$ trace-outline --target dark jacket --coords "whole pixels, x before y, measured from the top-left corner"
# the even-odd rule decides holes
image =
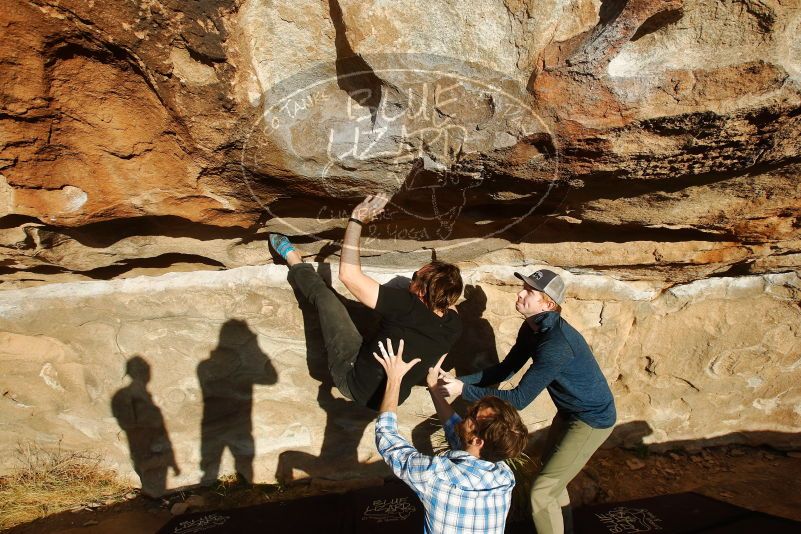
[[[515,344],[502,362],[477,373],[458,378],[465,383],[462,394],[465,400],[474,401],[488,395],[493,395],[508,401],[517,409],[525,409],[546,387],[558,410],[566,415],[574,417],[595,428],[608,428],[614,425],[616,418],[614,400],[606,380],[585,339],[556,312],[543,312],[530,319],[540,328],[536,333],[526,321],[520,328]],[[531,358],[532,364],[514,389],[502,390],[489,387],[511,378]]]

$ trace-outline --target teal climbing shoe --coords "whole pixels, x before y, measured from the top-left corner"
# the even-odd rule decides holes
[[[270,244],[277,253],[285,260],[290,252],[295,251],[295,248],[289,240],[287,236],[280,234],[270,233],[268,237]]]

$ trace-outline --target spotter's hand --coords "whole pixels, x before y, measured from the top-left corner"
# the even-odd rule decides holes
[[[386,372],[388,380],[395,380],[400,381],[407,372],[415,365],[421,361],[419,357],[405,363],[402,358],[404,341],[400,339],[397,356],[394,352],[391,340],[387,339],[386,349],[382,342],[379,342],[379,349],[382,354],[380,356],[374,352],[373,355]]]

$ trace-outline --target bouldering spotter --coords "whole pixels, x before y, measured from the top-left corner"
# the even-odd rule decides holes
[[[532,484],[530,496],[534,523],[539,534],[572,532],[572,516],[567,485],[581,470],[593,454],[609,437],[616,421],[616,410],[613,396],[605,378],[587,342],[561,315],[565,294],[565,284],[561,276],[548,269],[540,269],[527,276],[514,272],[524,285],[516,296],[515,308],[525,319],[519,330],[515,344],[502,362],[478,372],[458,379],[443,374],[442,392],[448,396],[462,396],[465,400],[473,401],[486,395],[494,395],[509,402],[517,409],[525,409],[546,387],[557,409],[557,413],[551,424],[542,458],[542,468]],[[516,387],[502,390],[491,387],[512,377],[530,358],[533,362]]]
[[[506,460],[519,457],[527,443],[528,431],[514,407],[509,403],[493,396],[484,397],[472,405],[463,420],[453,409],[438,388],[445,354],[427,372],[426,383],[439,419],[443,425],[450,450],[434,456],[422,454],[398,433],[397,422],[398,399],[402,378],[421,361],[418,357],[408,362],[403,362],[404,340],[400,339],[397,356],[389,338],[386,347],[380,344],[381,356],[373,354],[388,376],[375,430],[377,447],[380,454],[396,475],[413,489],[423,504],[425,513],[424,534],[454,532],[469,534],[504,534],[515,477]]]

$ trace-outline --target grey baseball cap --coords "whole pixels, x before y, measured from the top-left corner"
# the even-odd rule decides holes
[[[561,276],[551,270],[545,269],[540,269],[528,276],[523,275],[515,271],[514,275],[533,288],[546,294],[558,304],[560,305],[564,302],[565,292],[565,283]]]

